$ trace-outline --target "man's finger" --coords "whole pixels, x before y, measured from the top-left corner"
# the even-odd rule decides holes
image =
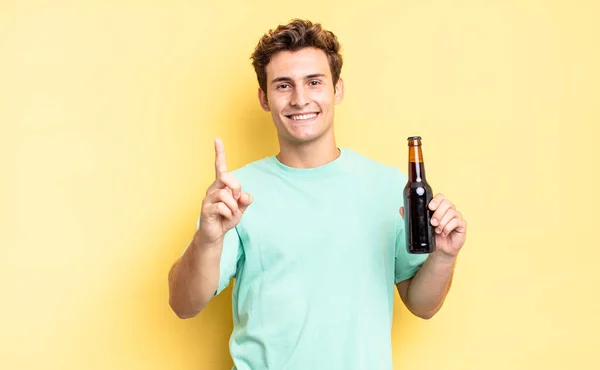
[[[216,191],[222,189],[227,188],[231,191],[233,196],[235,200],[238,200],[241,194],[242,187],[238,180],[231,173],[227,172],[219,176],[209,187],[206,192],[207,196]]]
[[[215,169],[217,178],[222,174],[227,172],[225,154],[224,149],[224,145],[221,139],[217,138],[215,141]]]
[[[214,192],[209,195],[205,200],[210,203],[215,203],[222,202],[230,208],[233,215],[238,211],[239,207],[237,202],[233,198],[229,190],[225,188]]]
[[[436,227],[436,233],[438,230],[440,234],[441,233],[449,222],[454,218],[456,217],[456,212],[453,208],[448,208],[445,213],[441,216],[440,217],[439,226]]]
[[[246,210],[251,203],[252,203],[253,199],[252,195],[248,193],[242,192],[240,198],[238,202],[239,208],[242,213]]]
[[[454,218],[449,222],[447,223],[442,232],[443,237],[444,236],[447,236],[452,232],[458,228],[460,222],[458,218]]]
[[[400,214],[403,220],[404,220],[404,206],[401,206],[400,209]]]
[[[225,204],[223,202],[219,202],[219,203],[214,204],[215,210],[215,215],[220,215],[224,217],[229,220],[233,220],[233,214],[229,207]]]
[[[217,178],[209,187],[206,192],[206,196],[207,196],[219,189],[223,186],[219,187],[220,183],[221,184],[219,180]]]
[[[441,225],[442,221],[442,219],[449,209],[455,210],[453,205],[449,200],[445,199],[441,201],[441,202],[437,207],[435,211],[432,216],[431,223],[434,227],[435,226]]]
[[[430,210],[435,211],[439,206],[445,198],[443,194],[439,193],[430,201],[429,205],[428,205]]]
[[[233,174],[226,172],[228,173],[223,173],[219,178],[220,182],[221,182],[228,188],[232,191],[232,194],[235,200],[239,200],[241,193],[242,186],[241,185],[237,179],[233,176]]]

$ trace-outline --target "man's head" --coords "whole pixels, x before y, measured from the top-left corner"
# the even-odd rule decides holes
[[[261,38],[252,56],[253,63],[259,84],[258,94],[261,107],[272,114],[280,139],[293,143],[303,143],[315,140],[326,134],[333,134],[334,105],[339,103],[343,98],[343,82],[340,75],[343,62],[340,53],[340,46],[335,35],[331,32],[323,29],[320,24],[299,20],[294,20],[286,25],[281,25],[274,30],[271,30]]]

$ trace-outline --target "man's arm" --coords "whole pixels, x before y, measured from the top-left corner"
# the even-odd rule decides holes
[[[169,291],[169,303],[173,311],[181,318],[190,318],[196,316],[212,298],[218,288],[220,272],[220,261],[223,250],[225,234],[239,223],[244,212],[252,201],[252,195],[241,191],[241,185],[233,175],[227,171],[223,142],[219,139],[215,139],[215,163],[216,179],[207,190],[206,195],[202,203],[202,210],[198,224],[198,228],[192,241],[184,253],[174,264],[171,268],[168,275]]]
[[[431,219],[431,224],[435,229],[435,235],[436,251],[430,254],[419,270],[412,278],[396,284],[401,298],[409,310],[418,317],[429,319],[435,315],[442,306],[451,286],[458,253],[465,243],[467,227],[467,223],[461,213],[457,211],[455,206],[441,194],[437,194],[427,207],[434,212]],[[400,214],[404,219],[404,207],[400,207]]]
[[[451,258],[444,256],[437,252],[433,252],[429,257],[417,273],[411,278],[400,282],[396,284],[400,297],[410,312],[419,317],[425,319],[430,319],[440,310],[451,286],[456,261],[456,257]]]
[[[213,297],[218,285],[219,275],[219,264],[222,251],[223,241],[211,245],[201,241],[199,235],[197,235],[182,256],[175,262],[170,271],[168,277],[169,289],[169,304],[178,317],[183,319],[195,317],[208,303]]]

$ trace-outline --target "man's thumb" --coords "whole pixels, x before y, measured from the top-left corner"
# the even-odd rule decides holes
[[[238,201],[239,207],[242,212],[244,212],[251,203],[252,203],[253,199],[252,195],[248,193],[244,192],[243,191]]]

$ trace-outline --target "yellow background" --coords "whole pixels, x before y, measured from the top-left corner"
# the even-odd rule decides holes
[[[168,306],[167,271],[192,237],[203,194],[213,178],[213,138],[224,138],[229,169],[277,152],[277,143],[270,116],[261,110],[256,99],[257,82],[248,57],[263,32],[296,16],[321,22],[339,36],[343,46],[346,99],[337,109],[338,144],[406,170],[406,137],[421,134],[428,178],[434,190],[450,197],[469,221],[469,235],[457,268],[453,289],[442,311],[429,322],[412,318],[396,297],[393,336],[395,370],[599,369],[600,337],[598,202],[598,126],[600,118],[600,7],[597,1],[302,1],[83,1],[3,1],[0,6],[1,231],[0,236],[0,369],[229,369],[227,340],[231,329],[230,287],[194,320],[178,320]]]

